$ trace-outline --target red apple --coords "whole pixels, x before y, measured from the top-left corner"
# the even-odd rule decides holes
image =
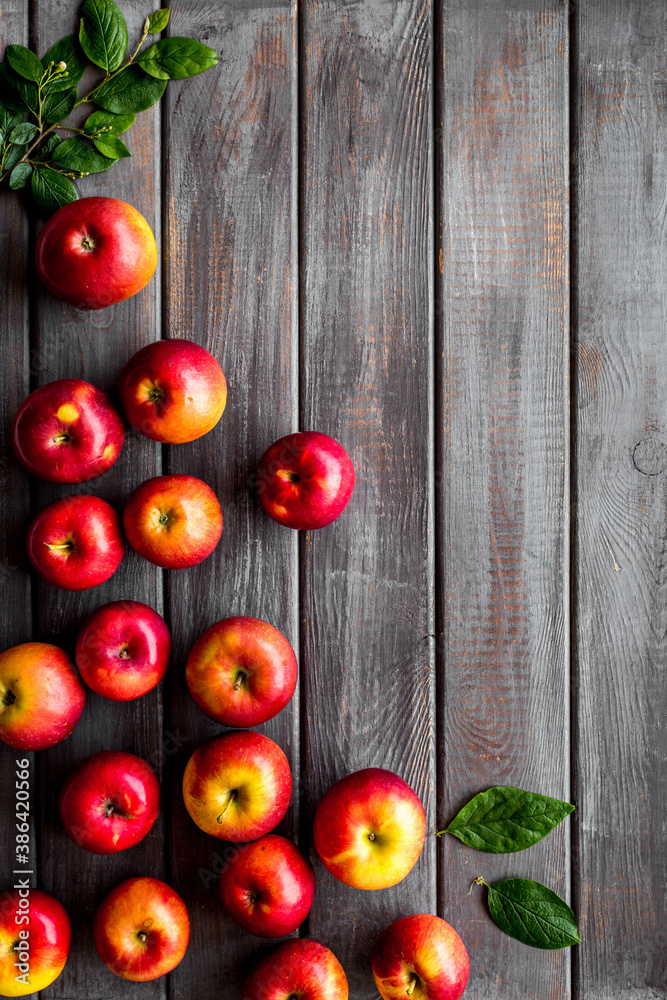
[[[73,495],[58,499],[43,509],[33,520],[28,531],[27,550],[30,561],[41,577],[49,583],[62,589],[76,591],[98,586],[111,577],[122,561],[125,545],[118,516],[112,507],[102,499],[89,495]]]
[[[130,848],[143,839],[152,827],[158,815],[160,799],[160,786],[155,772],[143,759],[132,754],[118,751],[101,751],[84,760],[69,774],[62,787],[59,799],[60,818],[69,837],[87,851],[97,854],[111,854]]]
[[[205,832],[216,837],[236,842],[252,841],[268,833],[282,820],[290,803],[292,792],[292,778],[287,758],[279,746],[266,736],[254,732],[243,731],[225,733],[199,747],[187,763],[183,779],[183,794],[186,807],[194,822]]]
[[[183,959],[189,943],[190,923],[187,909],[181,897],[167,884],[153,877],[136,877],[128,880],[115,887],[102,902],[95,916],[93,927],[94,943],[100,957],[110,970],[121,978],[135,982],[153,981],[174,969]]]
[[[335,955],[329,949],[317,942],[306,938],[299,938],[285,941],[260,959],[252,973],[246,978],[243,988],[243,1000],[334,1000],[348,1000],[348,985],[344,970]]]
[[[333,522],[345,509],[354,490],[355,474],[351,459],[343,447],[335,440],[319,432],[299,432],[283,437],[269,447],[260,460],[257,475],[257,488],[262,505],[269,516],[282,525],[295,529],[308,530],[321,528]]]
[[[186,680],[192,696],[201,709],[214,719],[227,726],[242,727],[256,726],[274,717],[288,704],[295,690],[298,673],[297,657],[287,639],[269,623],[252,617],[236,616],[221,620],[207,629],[193,646],[186,663]]]
[[[224,374],[216,359],[204,348],[196,343],[182,339],[171,339],[150,343],[132,356],[123,369],[118,380],[118,389],[125,415],[133,428],[152,439],[167,443],[182,443],[194,440],[209,432],[218,422],[225,408],[227,395],[227,387]]]
[[[311,864],[295,845],[283,837],[275,835],[267,835],[238,849],[221,875],[220,890],[223,907],[230,916],[247,931],[259,936],[272,938],[290,935],[304,921],[312,906],[315,888],[315,877]]]
[[[163,568],[180,569],[196,565],[208,557],[215,548],[221,536],[223,521],[220,505],[211,488],[201,480],[189,475],[176,474],[154,477],[141,484],[128,498],[123,513],[123,524],[129,544],[147,560]]]
[[[17,878],[15,887],[0,894],[0,996],[12,997],[36,994],[54,982],[63,970],[68,957],[71,940],[71,926],[67,912],[57,899],[46,892],[24,886],[29,879]]]
[[[387,928],[376,943],[372,958],[372,965],[376,986],[383,1000],[403,1000],[406,996],[431,1000],[459,1000],[465,990],[469,975],[469,957],[463,942],[453,927],[438,917],[427,914],[414,914],[397,920]]]
[[[82,309],[101,309],[133,296],[143,288],[154,274],[157,263],[157,247],[150,227],[142,215],[130,205],[117,199],[102,197],[88,197],[66,204],[54,213],[41,231],[36,248],[36,265],[38,276],[51,294],[69,304]]]
[[[100,695],[115,701],[128,701],[142,696],[154,688],[165,676],[171,653],[171,639],[168,627],[160,615],[147,605],[136,601],[115,601],[99,607],[84,620],[77,637],[75,657],[80,674],[87,685]]]
[[[67,654],[60,648],[47,643],[31,642],[9,648],[0,654],[0,739],[15,749],[31,751],[45,749],[60,742],[70,735],[82,714],[85,703],[85,691]]]
[[[315,813],[313,834],[316,850],[328,871],[346,885],[362,889],[383,889],[397,884],[411,871],[422,851],[426,829],[425,813],[420,799],[403,779],[385,769],[369,768],[349,775],[337,782],[324,796]]]
[[[19,407],[12,424],[12,444],[18,459],[30,474],[49,482],[70,484],[85,482],[103,474],[115,463],[121,452],[125,434],[122,420],[112,405],[106,393],[89,383],[79,379],[61,379],[42,386],[29,395]]]

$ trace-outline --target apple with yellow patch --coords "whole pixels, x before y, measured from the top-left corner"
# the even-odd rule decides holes
[[[328,871],[346,885],[362,889],[377,890],[395,885],[407,876],[419,858],[425,841],[426,823],[424,810],[420,799],[405,781],[390,771],[378,768],[368,768],[351,774],[338,781],[324,796],[315,813],[313,834],[316,850]]]
[[[52,483],[73,484],[85,482],[102,475],[110,469],[119,457],[123,446],[125,434],[123,422],[106,393],[86,381],[71,378],[53,381],[37,389],[26,398],[17,411],[12,426],[12,444],[17,457],[27,471],[38,478]]]

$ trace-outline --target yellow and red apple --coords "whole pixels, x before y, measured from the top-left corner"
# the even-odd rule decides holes
[[[182,339],[170,339],[155,342],[143,347],[127,362],[118,379],[118,390],[126,417],[133,428],[151,439],[166,443],[183,443],[193,441],[210,431],[218,422],[225,408],[227,396],[227,386],[224,374],[216,359],[204,348],[195,342]]]
[[[196,642],[189,655],[186,666],[186,678],[189,689],[198,706],[212,718],[224,725],[236,727],[250,727],[262,724],[283,710],[293,696],[297,681],[298,667],[295,653],[287,639],[273,626],[262,620],[245,616],[234,616],[222,620],[209,627]]]
[[[85,703],[85,690],[68,655],[56,645],[37,642],[29,642],[12,647],[0,654],[0,739],[16,749],[31,751],[45,749],[59,743],[71,734],[83,711]]]
[[[286,941],[261,958],[243,983],[243,1000],[322,1000],[348,1000],[348,985],[345,973],[338,959],[328,948],[316,941],[305,938],[297,938]]]
[[[186,808],[196,825],[212,836],[235,842],[247,842],[263,836],[275,828],[285,815],[292,796],[291,770],[285,754],[273,740],[255,731],[227,732],[202,745],[193,753],[186,766],[183,779],[183,795]]]
[[[284,837],[271,834],[237,848],[220,876],[220,894],[224,909],[238,924],[251,933],[262,937],[273,938],[287,936],[303,923],[312,906],[315,889],[315,876],[311,864],[297,847]]]
[[[438,917],[427,914],[414,914],[397,920],[386,929],[375,945],[372,957],[372,967],[376,985],[383,1000],[404,1000],[405,996],[427,1000],[459,1000],[467,985],[470,967],[468,953],[460,937],[451,925]]]
[[[123,511],[123,525],[128,542],[141,556],[158,566],[169,569],[181,569],[195,566],[209,556],[215,548],[222,534],[223,520],[220,505],[214,493],[208,485],[196,477],[182,474],[174,474],[154,477],[142,483],[128,498]]]
[[[341,444],[327,435],[317,432],[298,432],[286,436],[273,443],[265,452],[259,462],[256,479],[258,495],[266,513],[277,522],[290,528],[304,530],[319,529],[333,522],[343,511],[351,498],[355,481],[354,467],[348,454]]]
[[[69,304],[82,309],[101,309],[133,296],[144,287],[153,275],[157,264],[157,248],[154,236],[145,218],[132,206],[120,200],[106,197],[91,197],[77,200],[63,206],[54,213],[41,231],[36,248],[36,266],[38,276],[51,294]]]
[[[75,658],[81,677],[90,688],[102,696],[114,701],[128,701],[142,696],[154,688],[165,676],[171,653],[171,639],[169,629],[160,615],[149,606],[137,601],[116,601],[103,605],[92,612],[84,621],[77,636]]]
[[[71,927],[68,915],[61,903],[48,893],[37,889],[20,887],[3,892],[0,896],[0,996],[15,997],[35,994],[55,981],[62,971],[67,961],[71,940]]]
[[[61,379],[47,384],[37,389],[26,398],[17,411],[12,426],[12,444],[18,459],[29,473],[48,482],[70,484],[85,482],[102,475],[117,461],[123,446],[125,433],[123,422],[104,391],[81,379]]]
[[[134,877],[115,887],[102,902],[94,918],[93,933],[95,946],[101,959],[114,974],[129,981],[142,982],[156,979],[173,970],[182,960],[187,950],[190,934],[190,923],[187,908],[178,893],[166,883],[153,877]]]
[[[92,495],[71,495],[54,501],[37,514],[29,527],[27,539],[28,556],[35,569],[46,582],[65,590],[76,591],[98,586],[110,578],[121,563],[125,550],[125,545],[118,515],[106,501]]]
[[[374,890],[390,887],[401,881],[412,870],[422,851],[426,829],[425,813],[420,799],[405,781],[392,772],[377,768],[369,768],[351,774],[338,781],[324,796],[316,810],[313,833],[316,850],[328,871],[342,882],[356,888]]]

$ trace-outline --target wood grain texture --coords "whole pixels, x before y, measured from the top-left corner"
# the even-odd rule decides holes
[[[53,998],[85,997],[91,1000],[133,996],[137,987],[111,974],[97,957],[92,941],[92,919],[97,906],[112,887],[130,876],[147,874],[164,878],[163,822],[161,818],[144,841],[129,851],[106,857],[89,854],[70,841],[63,831],[57,813],[57,798],[63,778],[76,763],[101,749],[117,749],[139,754],[161,770],[162,686],[135,702],[113,703],[89,692],[81,721],[69,740],[39,755],[42,812],[40,846],[42,872],[41,887],[54,893],[70,912],[73,925],[73,945],[65,972],[42,996]],[[100,312],[79,311],[59,302],[38,286],[35,290],[36,320],[33,337],[33,360],[37,385],[64,377],[79,377],[112,392],[119,369],[135,350],[160,336],[160,267],[147,288],[130,300]],[[72,594],[38,582],[36,635],[64,646],[72,653],[76,632],[84,614],[113,599],[136,599],[162,611],[162,573],[129,550],[116,575],[99,588]],[[115,165],[107,172],[87,177],[79,183],[80,196],[107,195],[130,202],[148,219],[160,247],[160,184],[159,151],[160,107],[141,114],[126,138],[134,156]],[[116,465],[104,477],[76,487],[57,487],[35,482],[34,492],[37,510],[60,495],[89,492],[107,499],[119,511],[133,487],[160,470],[160,447],[128,429],[124,449]],[[73,31],[73,8],[53,0],[40,0],[35,9],[33,35],[38,54],[42,54],[59,38]],[[123,3],[131,40],[138,39],[146,13],[145,4],[136,0]],[[152,999],[166,996],[165,980],[144,985],[142,992]]]
[[[667,319],[665,296],[667,184],[667,65],[664,42],[667,31],[667,11],[661,3],[593,0],[580,8],[577,28],[576,111],[577,145],[576,180],[576,493],[575,554],[576,798],[578,810],[574,875],[584,943],[575,963],[575,996],[584,1000],[654,1000],[667,992],[664,896],[665,868],[664,724],[667,713],[664,680],[667,627]]]
[[[569,796],[569,758],[568,351],[568,28],[566,7],[554,0],[520,5],[444,0],[438,108],[437,182],[441,185],[437,400],[439,507],[439,739],[439,824],[443,828],[472,795],[492,785],[509,784],[565,799]],[[469,1000],[507,1000],[516,996],[562,999],[570,995],[569,952],[537,953],[502,935],[490,920],[482,892],[465,895],[473,877],[527,876],[538,879],[568,898],[568,821],[530,852],[506,858],[476,853],[446,835],[439,844],[439,913],[457,927],[473,958]]]
[[[329,433],[349,450],[358,481],[349,507],[335,524],[301,537],[301,584],[303,707],[303,774],[306,790],[305,835],[309,837],[313,812],[326,789],[344,775],[369,765],[398,772],[423,799],[430,831],[422,857],[408,879],[393,889],[369,894],[341,885],[317,862],[318,892],[305,933],[331,947],[344,965],[354,999],[376,997],[370,966],[371,947],[382,929],[402,913],[435,909],[435,730],[432,643],[433,623],[432,330],[432,9],[424,0],[394,0],[376,5],[305,2],[301,10],[302,48],[300,67],[302,117],[301,428]]]
[[[29,268],[29,230],[27,217],[19,195],[4,192],[0,196],[0,354],[0,379],[4,390],[0,395],[0,586],[0,651],[32,639],[31,583],[24,541],[30,518],[30,495],[29,478],[17,461],[12,450],[10,431],[14,413],[30,389],[29,305],[27,287]],[[0,742],[0,841],[4,846],[0,870],[0,892],[14,884],[15,854],[15,761],[29,757],[31,776],[35,775],[34,754],[20,754]],[[2,5],[0,9],[0,59],[4,58],[5,46],[12,43],[26,44],[28,39],[28,12],[21,0]],[[34,832],[36,828],[34,815],[31,827],[31,850],[32,885],[38,885]],[[33,783],[32,808],[36,806]]]
[[[244,966],[263,944],[221,914],[218,878],[232,847],[199,831],[184,808],[181,790],[183,768],[196,747],[222,730],[197,708],[186,687],[183,667],[190,647],[207,626],[232,614],[247,614],[272,622],[299,650],[296,534],[267,519],[252,488],[256,465],[266,447],[277,438],[297,428],[298,342],[296,319],[296,3],[241,5],[191,0],[172,10],[171,34],[197,36],[221,52],[221,67],[168,90],[165,122],[165,334],[197,340],[219,359],[229,383],[228,405],[218,426],[198,442],[169,449],[168,471],[195,474],[210,484],[220,499],[224,520],[223,538],[212,556],[197,568],[168,575],[169,612],[176,645],[176,669],[171,678],[165,724],[180,744],[169,762],[171,879],[191,910],[192,934],[189,953],[170,979],[172,1000],[238,1000]],[[293,769],[295,793],[291,810],[279,831],[294,838],[298,829],[299,785],[299,693],[279,716],[260,728],[284,749]]]

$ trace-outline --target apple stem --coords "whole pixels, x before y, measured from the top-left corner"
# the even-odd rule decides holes
[[[55,435],[53,439],[53,442],[58,444],[65,443],[69,441],[69,435],[63,432]]]
[[[416,974],[412,974],[408,985],[406,989],[406,995],[410,998],[413,994],[415,989],[419,982],[419,978]]]
[[[138,932],[137,936],[139,940],[141,943],[145,943],[147,940],[147,935],[145,931],[142,930]]]
[[[44,543],[49,551],[64,552],[72,551],[74,547],[73,543],[70,539],[65,541],[56,543]]]
[[[226,812],[229,807],[233,801],[237,798],[238,792],[235,790],[229,790],[227,800],[223,809],[219,816],[217,818],[217,822],[221,824],[223,821]]]

